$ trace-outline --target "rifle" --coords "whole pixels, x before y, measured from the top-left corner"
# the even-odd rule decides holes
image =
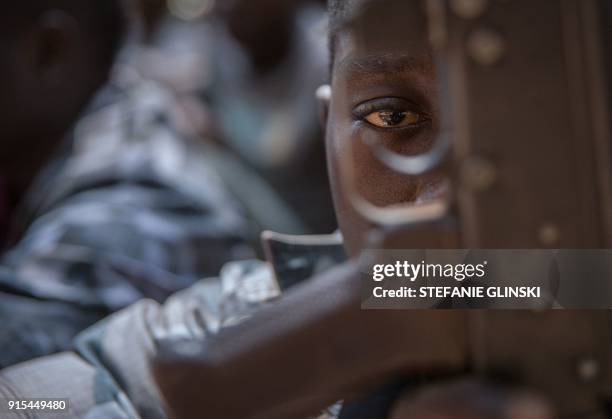
[[[426,155],[401,157],[372,146],[384,163],[407,176],[419,176],[437,169],[449,178],[453,192],[447,198],[421,206],[413,205],[390,209],[374,207],[352,190],[355,205],[365,217],[380,225],[371,238],[374,247],[405,249],[462,248],[608,248],[612,237],[610,141],[606,53],[603,40],[607,5],[596,0],[502,0],[462,1],[429,0],[425,2],[408,2],[406,30],[426,30],[435,52],[445,119],[438,141]],[[276,303],[242,323],[206,340],[197,351],[185,354],[179,341],[161,342],[155,368],[156,380],[174,417],[279,418],[309,416],[333,402],[362,394],[399,373],[416,375],[469,374],[484,377],[501,372],[515,381],[549,397],[561,416],[601,418],[611,416],[612,379],[610,321],[608,311],[534,311],[360,310],[359,269],[350,263],[297,286]],[[348,189],[352,183],[350,167],[344,171]]]

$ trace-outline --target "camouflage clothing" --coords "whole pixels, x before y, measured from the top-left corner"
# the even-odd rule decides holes
[[[151,373],[150,362],[157,349],[157,342],[170,340],[180,345],[201,347],[206,337],[217,332],[221,328],[240,321],[262,305],[280,296],[282,284],[296,284],[345,257],[342,248],[330,238],[318,245],[312,241],[289,243],[282,243],[278,237],[272,237],[276,242],[267,248],[273,262],[249,261],[229,264],[223,270],[220,278],[204,280],[170,298],[163,306],[151,301],[142,301],[114,315],[80,335],[77,341],[78,354],[65,353],[44,358],[6,369],[0,375],[0,398],[69,398],[71,402],[70,418],[106,419],[121,418],[165,418],[166,414]],[[58,377],[71,377],[58,385]]]
[[[172,96],[156,84],[140,81],[121,88],[110,86],[104,89],[72,132],[67,142],[70,151],[51,165],[38,180],[26,201],[27,215],[21,224],[28,226],[22,241],[5,257],[5,263],[12,271],[6,285],[23,291],[24,295],[55,302],[61,322],[46,321],[48,338],[53,344],[41,344],[39,349],[22,324],[35,322],[38,317],[46,317],[47,307],[37,301],[29,306],[23,301],[23,319],[14,320],[9,314],[2,316],[3,328],[0,340],[33,341],[22,349],[2,346],[0,365],[6,365],[35,356],[69,348],[74,335],[100,319],[143,298],[162,301],[178,290],[186,288],[200,278],[217,274],[226,261],[254,255],[245,244],[252,229],[243,216],[239,205],[228,195],[216,173],[210,170],[203,150],[195,139],[181,137],[173,127],[172,113],[176,111]],[[9,298],[0,295],[0,312],[10,310]]]
[[[11,270],[4,268],[0,268],[0,317],[2,324],[0,331],[0,368],[28,359],[64,350],[74,337],[75,333],[89,326],[103,315],[101,310],[77,303],[69,304],[64,301],[40,293],[34,288],[29,287],[24,282],[16,281]]]

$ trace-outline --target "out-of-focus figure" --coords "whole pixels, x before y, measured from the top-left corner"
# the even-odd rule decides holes
[[[1,18],[0,43],[0,87],[3,93],[0,97],[0,134],[2,150],[0,155],[0,236],[4,241],[25,191],[64,138],[65,133],[94,93],[107,79],[110,68],[125,34],[125,13],[117,0],[99,1],[67,0],[51,4],[30,0],[4,5]],[[0,271],[0,348],[0,367],[36,356],[53,352],[70,347],[73,335],[104,315],[101,308],[82,301],[63,284],[55,281],[43,270],[38,277],[19,277],[10,269],[3,267]]]
[[[326,175],[324,148],[320,126],[317,102],[313,91],[327,79],[328,68],[325,12],[318,2],[265,0],[220,2],[206,1],[169,0],[168,5],[171,13],[162,21],[148,48],[141,49],[135,63],[150,78],[161,80],[180,93],[192,116],[215,134],[204,139],[215,138],[214,146],[224,157],[224,163],[218,172],[262,229],[269,229],[286,233],[332,232],[336,227]],[[197,102],[204,103],[210,110],[205,117],[198,117]],[[232,161],[231,170],[227,169],[228,161]]]
[[[262,174],[304,221],[309,230],[319,233],[329,233],[336,227],[327,180],[323,139],[320,126],[317,102],[313,93],[328,77],[327,29],[324,8],[315,3],[271,0],[256,2],[243,0],[233,2],[226,12],[225,26],[220,21],[215,29],[218,34],[211,45],[210,64],[214,67],[209,99],[224,136],[231,148],[262,173]]]
[[[114,81],[102,90],[67,138],[69,151],[58,157],[30,190],[25,205],[31,221],[24,237],[5,259],[22,278],[46,278],[40,287],[48,287],[52,281],[66,288],[64,295],[82,303],[99,305],[109,313],[144,297],[162,301],[170,294],[189,285],[201,277],[216,275],[224,262],[252,255],[246,244],[249,231],[234,201],[228,196],[215,172],[208,168],[201,145],[191,138],[183,136],[174,128],[176,108],[172,94],[155,84],[139,79]]]
[[[0,159],[0,213],[2,217],[0,238],[3,242],[7,237],[9,219],[22,197],[24,191],[61,142],[67,129],[75,120],[92,95],[107,79],[110,66],[123,36],[122,24],[115,1],[104,2],[92,10],[90,3],[65,0],[56,8],[43,7],[43,2],[30,1],[4,5],[1,19],[0,42],[2,47],[0,57],[0,80],[2,91],[0,96],[2,148]]]
[[[18,308],[34,315],[24,315],[13,325],[13,316],[7,312],[7,330],[21,330],[19,340],[7,333],[0,366],[70,347],[74,334],[101,318],[144,297],[160,301],[204,276],[217,275],[224,262],[253,255],[247,243],[251,229],[238,204],[226,191],[215,171],[210,169],[200,140],[191,137],[178,127],[182,116],[171,91],[140,77],[126,62],[133,45],[126,46],[108,82],[107,76],[122,37],[113,18],[72,1],[54,8],[31,1],[6,17],[8,25],[4,26],[1,83],[6,85],[5,101],[18,99],[19,104],[1,103],[9,118],[2,118],[1,132],[7,143],[2,164],[6,228],[17,242],[3,260],[12,272],[4,285],[25,295],[62,303],[53,324],[53,315],[46,315],[39,335],[28,331],[39,311],[36,302],[25,298]],[[38,44],[29,45],[32,34],[25,29],[32,20],[42,27],[31,29],[40,38]],[[61,142],[60,150],[44,169],[40,170]],[[0,303],[0,310],[16,311],[14,305]],[[121,12],[134,17],[132,9]]]

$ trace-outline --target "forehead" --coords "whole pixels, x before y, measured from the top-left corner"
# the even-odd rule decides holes
[[[409,66],[413,67],[428,66],[429,49],[427,19],[423,1],[415,0],[349,0],[346,8],[338,20],[338,24],[335,29],[334,62],[334,71],[344,71],[348,69],[362,72],[378,70],[386,70],[393,71],[400,67]]]

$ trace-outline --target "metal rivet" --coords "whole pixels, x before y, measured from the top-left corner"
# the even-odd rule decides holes
[[[551,223],[546,223],[541,226],[539,233],[539,239],[542,244],[548,246],[556,244],[560,238],[560,233],[559,228],[555,225]]]
[[[475,191],[483,191],[488,189],[494,185],[497,180],[497,171],[494,165],[484,158],[476,156],[468,157],[461,166],[461,172],[460,174],[462,182],[465,186]]]
[[[478,63],[482,65],[492,65],[499,61],[503,55],[505,50],[505,46],[504,41],[500,34],[487,29],[479,29],[471,34],[468,39],[467,46],[470,56]]]
[[[456,15],[462,18],[469,19],[473,19],[481,15],[485,10],[487,6],[487,0],[451,0],[450,5],[451,8]]]
[[[599,364],[596,359],[590,358],[584,358],[579,361],[577,367],[577,374],[579,379],[584,382],[591,382],[598,378],[600,371]]]

